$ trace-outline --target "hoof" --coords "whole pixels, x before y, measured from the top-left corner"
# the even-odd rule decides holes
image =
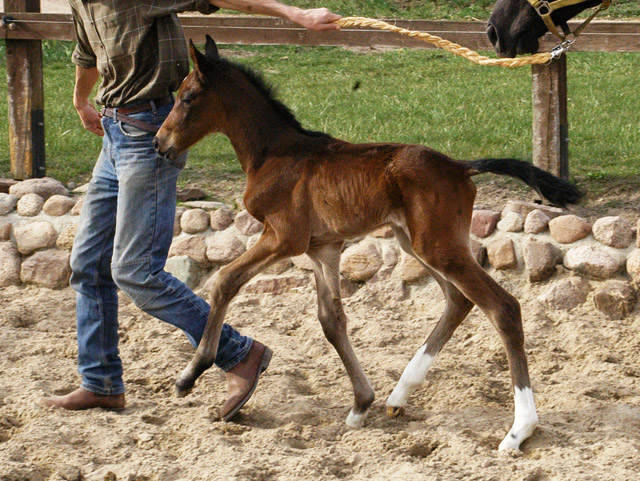
[[[405,408],[401,407],[387,406],[387,417],[391,419],[397,418],[401,418],[404,416],[405,412]]]
[[[193,384],[190,385],[190,386],[180,380],[177,380],[175,384],[175,393],[176,397],[181,398],[185,397],[191,392],[193,388]]]
[[[346,424],[353,428],[358,428],[362,427],[364,418],[366,413],[367,412],[359,413],[356,412],[352,409],[346,419]]]

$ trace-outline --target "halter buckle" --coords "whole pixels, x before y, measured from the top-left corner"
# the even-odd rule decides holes
[[[570,47],[576,40],[575,36],[573,39],[569,39],[565,40],[554,48],[552,50],[550,53],[552,60],[556,59],[560,57],[564,54],[567,53]]]

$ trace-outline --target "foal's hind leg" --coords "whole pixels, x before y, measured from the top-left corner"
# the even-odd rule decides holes
[[[480,267],[472,256],[467,240],[457,239],[454,231],[445,248],[436,248],[428,238],[420,235],[413,239],[414,249],[419,256],[451,282],[472,302],[476,304],[492,322],[498,331],[506,349],[515,394],[515,418],[512,428],[499,446],[500,451],[511,448],[518,449],[522,441],[529,437],[535,428],[538,420],[530,382],[524,345],[524,337],[521,318],[520,306],[517,300],[500,286]]]
[[[415,255],[409,238],[403,229],[396,228],[395,233],[401,247],[409,254],[415,257],[426,267],[439,284],[443,291],[447,302],[445,310],[437,324],[426,341],[416,353],[404,370],[395,388],[387,400],[387,416],[392,417],[398,417],[404,415],[404,408],[410,395],[424,380],[437,355],[453,334],[456,329],[466,317],[473,305],[453,284],[447,281]]]
[[[360,427],[367,411],[374,399],[375,393],[355,354],[349,341],[346,329],[347,321],[343,308],[341,300],[339,274],[340,251],[342,246],[342,242],[322,246],[307,253],[313,261],[318,299],[318,316],[327,339],[334,347],[338,353],[346,369],[354,390],[355,403],[346,420],[347,425],[354,427]]]

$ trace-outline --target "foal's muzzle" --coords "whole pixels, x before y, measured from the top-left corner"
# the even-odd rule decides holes
[[[173,146],[167,148],[163,150],[160,141],[157,135],[153,138],[152,144],[157,153],[163,157],[169,160],[174,160],[177,156],[177,152]]]

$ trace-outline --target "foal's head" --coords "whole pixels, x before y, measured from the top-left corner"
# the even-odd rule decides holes
[[[217,47],[212,38],[207,35],[207,39],[204,54],[197,50],[190,40],[189,47],[190,55],[195,67],[182,82],[176,97],[176,101],[171,112],[154,138],[153,145],[160,154],[171,160],[211,132],[224,131],[226,116],[223,99],[228,87],[235,83],[233,76],[235,71],[228,62],[224,61],[219,55]]]

